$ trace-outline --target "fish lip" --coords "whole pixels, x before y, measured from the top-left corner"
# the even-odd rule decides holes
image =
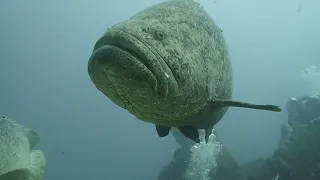
[[[121,35],[115,34],[117,33],[111,35],[108,32],[112,31],[113,32],[119,32],[128,36],[132,36],[133,37],[132,35],[121,30],[115,30],[111,29],[100,39],[99,40],[96,44],[93,51],[94,51],[102,47],[107,45],[114,46],[128,52],[135,57],[142,63],[145,65],[145,64],[143,61],[143,55],[140,53],[136,53],[139,52],[140,52],[138,47],[136,46],[132,46],[135,47],[129,46],[134,44],[130,41],[121,37]],[[121,38],[121,42],[116,39]],[[145,46],[144,48],[146,48]]]
[[[96,43],[94,50],[98,49],[98,48],[103,46],[108,45],[114,46],[126,51],[134,56],[156,77],[157,82],[155,85],[154,90],[158,95],[165,96],[168,94],[169,85],[168,80],[168,74],[173,78],[176,84],[177,84],[170,68],[156,50],[152,46],[147,43],[142,41],[139,37],[125,30],[120,28],[115,27],[109,29],[105,35]]]
[[[105,47],[108,46],[112,46],[120,49],[127,52],[133,56],[139,61],[149,70],[152,75],[155,73],[148,67],[148,61],[158,61],[155,57],[155,59],[146,55],[145,53],[153,53],[150,49],[137,38],[126,32],[125,31],[111,28],[97,41],[94,47],[93,52],[89,60],[88,65],[88,73],[92,72],[93,64],[94,66],[95,53],[97,53]],[[106,81],[111,82],[107,85],[113,90],[114,97],[113,98],[118,100],[119,103],[115,103],[119,106],[129,110],[130,109],[135,112],[139,112],[139,114],[150,114],[139,107],[138,102],[138,104],[134,102],[130,102],[129,99],[124,96],[119,94],[119,89],[114,88],[111,79]],[[98,89],[104,93],[103,87],[105,87],[105,84],[95,83],[95,79],[91,78],[94,83]],[[156,76],[155,81],[152,85],[153,90],[157,93],[159,80]],[[106,93],[105,95],[110,98]],[[108,76],[105,77],[108,78]],[[99,67],[102,68],[104,67]]]
[[[155,83],[156,87],[154,88],[155,96],[153,97],[158,97],[156,101],[162,101],[163,95],[168,95],[162,92],[168,91],[168,86],[170,86],[170,95],[174,96],[181,92],[179,91],[173,91],[179,88],[177,84],[178,84],[170,68],[166,63],[163,58],[156,50],[153,46],[144,41],[143,37],[133,35],[125,30],[117,28],[110,28],[97,42],[94,47],[93,52],[97,51],[105,46],[113,46],[128,52],[132,55],[146,67],[155,77]],[[116,93],[118,98],[121,98],[124,102],[122,107],[129,110],[129,111],[141,120],[148,122],[155,123],[154,118],[159,119],[156,121],[163,121],[166,125],[165,121],[170,117],[162,114],[157,115],[153,112],[149,112],[140,107],[139,103],[131,102],[125,97],[121,97],[117,91]],[[90,69],[91,61],[91,57],[88,63],[88,69]],[[168,80],[166,76],[168,73],[171,79]],[[135,115],[138,111],[139,116]],[[171,80],[170,84],[167,82]],[[128,109],[134,110],[132,112]],[[131,107],[129,109],[127,107]]]
[[[94,50],[98,49],[100,47],[107,45],[114,46],[128,52],[129,53],[133,56],[137,58],[143,65],[145,65],[148,70],[153,73],[153,71],[146,65],[149,60],[145,55],[143,52],[141,52],[140,48],[146,49],[150,52],[149,48],[144,45],[140,40],[131,34],[122,30],[117,29],[113,28],[110,28],[106,34],[99,40],[94,48]],[[130,40],[126,39],[128,38],[122,38],[125,36],[130,38]],[[139,44],[138,46],[136,43],[133,42],[138,42]],[[101,44],[99,43],[102,42]]]
[[[130,47],[131,42],[126,40],[127,39],[122,39],[122,41],[118,41],[117,38],[120,37],[120,38],[122,37],[116,34],[112,35],[111,35],[107,33],[105,35],[98,40],[94,47],[93,52],[94,52],[100,48],[108,45],[116,47],[129,53],[133,56],[143,64],[145,65],[146,64],[142,61],[143,57],[141,54],[139,54],[134,51],[139,49],[135,46],[133,47],[135,48]],[[88,68],[92,63],[91,63],[93,59],[93,58],[90,57],[88,64]],[[130,34],[123,32],[125,31],[117,30],[112,30],[113,31],[118,31],[127,35],[131,35]],[[110,30],[108,30],[108,31],[112,31]],[[148,67],[147,68],[150,70]]]

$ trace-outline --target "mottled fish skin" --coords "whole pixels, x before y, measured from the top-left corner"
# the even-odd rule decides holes
[[[37,144],[39,142],[40,138],[37,132],[31,129],[24,127],[13,120],[5,116],[0,116],[0,180],[43,180],[44,176],[46,161],[45,157],[41,150],[32,150]]]
[[[11,119],[5,116],[1,116],[0,119],[0,175],[12,171],[20,169],[27,169],[29,166],[29,156],[31,151],[29,141],[27,136],[22,126]]]
[[[198,123],[198,120],[190,117],[196,115],[201,110],[208,105],[209,101],[217,98],[223,100],[230,100],[232,92],[232,73],[226,44],[221,31],[211,18],[198,3],[191,0],[164,1],[138,13],[128,20],[111,27],[96,43],[88,65],[88,72],[96,87],[115,103],[124,108],[141,120],[163,126],[174,127],[194,125]],[[209,114],[215,118],[220,119],[225,114],[227,106]]]

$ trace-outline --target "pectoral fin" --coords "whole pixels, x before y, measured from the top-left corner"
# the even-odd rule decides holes
[[[24,130],[28,138],[30,146],[30,149],[33,149],[38,143],[40,141],[40,137],[38,133],[34,130],[27,128],[24,129]]]
[[[210,126],[206,128],[205,131],[205,142],[208,143],[209,137],[212,133],[213,129],[213,126]]]
[[[158,125],[156,125],[156,130],[159,136],[160,137],[164,137],[168,135],[171,128],[171,127],[162,126]]]
[[[43,180],[44,178],[46,163],[46,159],[42,151],[38,150],[33,150],[32,152],[31,150],[30,161],[30,167],[28,168],[29,170],[29,176],[28,180]]]
[[[179,131],[186,137],[192,140],[197,143],[200,143],[199,133],[196,127],[190,126],[182,126],[178,127]]]
[[[281,112],[281,108],[279,106],[271,105],[267,105],[255,104],[243,102],[230,100],[213,100],[211,105],[214,107],[238,107],[254,109],[263,110],[278,112]]]

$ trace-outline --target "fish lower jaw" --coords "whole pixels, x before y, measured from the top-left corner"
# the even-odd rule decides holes
[[[172,73],[170,68],[152,45],[141,40],[142,38],[136,35],[119,28],[112,28],[100,39],[101,43],[100,47],[105,46],[113,46],[118,48],[132,55],[132,57],[135,57],[135,63],[127,64],[128,68],[134,69],[138,69],[144,73],[149,74],[148,79],[152,84],[155,92],[162,97],[166,97],[170,93],[176,93],[178,86],[177,82]],[[145,75],[141,75],[141,77],[146,77]],[[130,66],[134,64],[134,68]]]

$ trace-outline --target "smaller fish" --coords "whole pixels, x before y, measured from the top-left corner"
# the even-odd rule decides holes
[[[301,12],[302,8],[302,4],[300,2],[299,4],[296,11],[299,12]]]
[[[279,180],[279,174],[278,174],[271,180]]]

